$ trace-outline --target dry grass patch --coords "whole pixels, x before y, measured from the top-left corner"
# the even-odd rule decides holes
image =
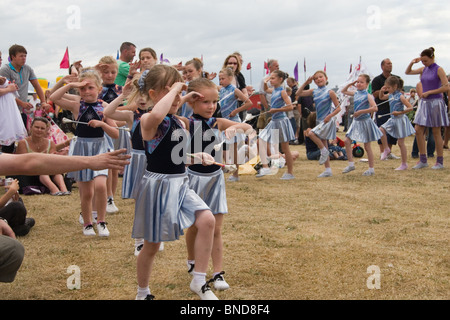
[[[250,176],[242,176],[240,183],[227,183],[227,193],[230,213],[226,216],[223,229],[226,277],[231,286],[230,290],[218,293],[219,298],[236,300],[379,299],[450,299],[449,222],[450,177],[448,169],[441,171],[430,170],[395,172],[400,160],[377,161],[373,178],[360,176],[367,167],[366,163],[357,163],[357,170],[347,175],[340,174],[347,163],[343,161],[332,161],[333,177],[325,179],[316,179],[323,169],[315,162],[306,160],[304,146],[295,146],[302,156],[295,164],[296,181],[280,181],[281,174],[260,179]],[[15,282],[11,284],[0,284],[0,296],[4,299],[42,299],[49,300],[102,299],[133,299],[136,293],[136,262],[131,234],[134,207],[132,201],[120,199],[120,191],[116,197],[116,203],[121,212],[108,217],[111,236],[107,239],[83,237],[78,218],[80,210],[78,192],[77,188],[70,197],[41,196],[24,198],[30,215],[36,219],[36,225],[28,236],[20,239],[26,249],[26,256]],[[186,253],[184,239],[166,244],[165,250],[158,255],[151,284],[152,293],[159,299],[192,300],[198,299],[188,289],[190,280],[185,267]],[[67,289],[67,268],[72,265],[80,266],[82,289],[73,291]],[[368,290],[366,283],[368,277],[367,268],[374,265],[381,269],[381,290]],[[411,150],[412,138],[408,138],[408,150]],[[409,159],[408,164],[412,167],[416,160]],[[376,156],[380,153],[373,144]],[[444,157],[449,158],[450,154],[447,150]]]

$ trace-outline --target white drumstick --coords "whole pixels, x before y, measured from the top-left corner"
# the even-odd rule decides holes
[[[65,118],[63,118],[62,121],[64,124],[74,123],[72,124],[81,124],[88,125],[88,123],[84,122],[76,121]],[[128,128],[124,127],[113,127],[113,128],[121,130],[130,131],[132,131]]]

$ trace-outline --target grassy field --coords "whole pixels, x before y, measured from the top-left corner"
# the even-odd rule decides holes
[[[376,161],[376,176],[362,177],[368,165],[363,162],[357,162],[357,170],[347,175],[340,174],[347,161],[332,161],[333,177],[324,179],[315,178],[324,170],[316,162],[306,160],[304,146],[291,146],[302,155],[295,163],[296,181],[280,181],[284,168],[278,175],[258,179],[253,176],[242,176],[239,183],[227,183],[227,194],[230,213],[225,217],[223,232],[224,244],[225,276],[231,287],[228,291],[215,293],[222,300],[373,300],[428,299],[446,300],[450,298],[449,220],[450,180],[449,169],[437,171],[431,170],[396,172],[401,160]],[[89,300],[94,299],[133,300],[136,293],[136,261],[131,233],[134,206],[132,200],[120,200],[120,190],[116,196],[116,203],[120,210],[118,214],[108,216],[110,238],[84,238],[78,219],[80,208],[77,188],[69,197],[36,196],[23,198],[30,215],[36,219],[36,225],[27,237],[20,238],[26,249],[25,259],[14,283],[0,285],[0,300]],[[158,300],[198,300],[189,290],[190,277],[185,266],[186,254],[184,238],[176,242],[166,243],[165,248],[157,257],[150,288]],[[81,289],[69,290],[67,286],[67,267],[77,265],[81,272]],[[368,286],[370,266],[376,266],[380,272],[378,280],[379,289]],[[450,152],[446,151],[445,158],[449,168]],[[407,143],[410,152],[413,138],[409,137]],[[415,159],[408,159],[410,169],[415,163]],[[375,154],[379,158],[378,147],[373,143]],[[399,155],[399,150],[395,146],[394,153]]]

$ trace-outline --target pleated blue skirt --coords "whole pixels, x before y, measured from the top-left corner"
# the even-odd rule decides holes
[[[109,145],[107,141],[106,137],[98,138],[84,138],[76,137],[71,140],[69,151],[69,156],[93,156],[109,152]],[[68,177],[73,179],[78,182],[86,182],[91,181],[98,176],[108,176],[108,169],[98,171],[94,171],[89,169],[73,172],[68,173]]]
[[[178,240],[184,233],[184,229],[188,228],[194,224],[196,218],[195,212],[210,209],[205,203],[194,191],[189,188],[189,179],[187,173],[181,174],[159,174],[146,171],[139,186],[139,191],[136,198],[134,223],[132,233],[132,237],[136,239],[144,239],[149,242],[157,243]]]
[[[420,126],[429,127],[445,127],[449,126],[449,117],[447,113],[447,107],[444,102],[442,98],[436,99],[423,99],[419,102],[419,106],[416,112],[415,116],[414,123]]]
[[[136,192],[139,192],[139,189],[135,186],[139,186],[139,185],[146,170],[147,164],[147,158],[144,150],[140,150],[132,149],[131,154],[130,165],[125,166],[122,183],[122,199],[136,199]]]
[[[211,173],[199,173],[188,169],[189,184],[190,188],[196,192],[200,197],[209,207],[213,214],[224,214],[228,213],[225,182],[223,171],[220,169],[215,172]]]
[[[363,143],[368,143],[374,141],[378,141],[383,135],[381,131],[377,126],[374,121],[370,118],[359,120],[358,118],[354,118],[351,125],[345,136],[352,140]]]
[[[399,139],[407,137],[412,135],[415,134],[415,130],[407,116],[404,113],[403,115],[392,117],[384,124],[382,126],[388,134],[397,139]]]
[[[278,143],[287,142],[295,140],[295,135],[291,123],[288,118],[282,118],[284,119],[271,120],[265,128],[260,132],[259,137],[262,140],[269,143]]]
[[[312,130],[316,136],[322,140],[332,140],[336,139],[336,125],[337,119],[338,118],[334,117],[327,123],[321,122],[314,128]]]
[[[118,139],[114,139],[105,133],[105,136],[108,141],[108,143],[110,151],[122,149],[126,149],[128,155],[131,151],[132,147],[131,141],[131,137],[129,132],[125,130],[119,130],[119,137]],[[121,128],[126,128],[126,126],[125,126]]]

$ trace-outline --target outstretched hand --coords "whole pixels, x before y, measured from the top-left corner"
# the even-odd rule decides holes
[[[129,160],[132,156],[125,153],[128,151],[125,149],[121,149],[112,152],[100,154],[94,157],[95,159],[91,161],[91,165],[90,169],[95,171],[96,170],[102,170],[106,168],[108,169],[119,170],[123,169],[127,165],[129,164]]]

